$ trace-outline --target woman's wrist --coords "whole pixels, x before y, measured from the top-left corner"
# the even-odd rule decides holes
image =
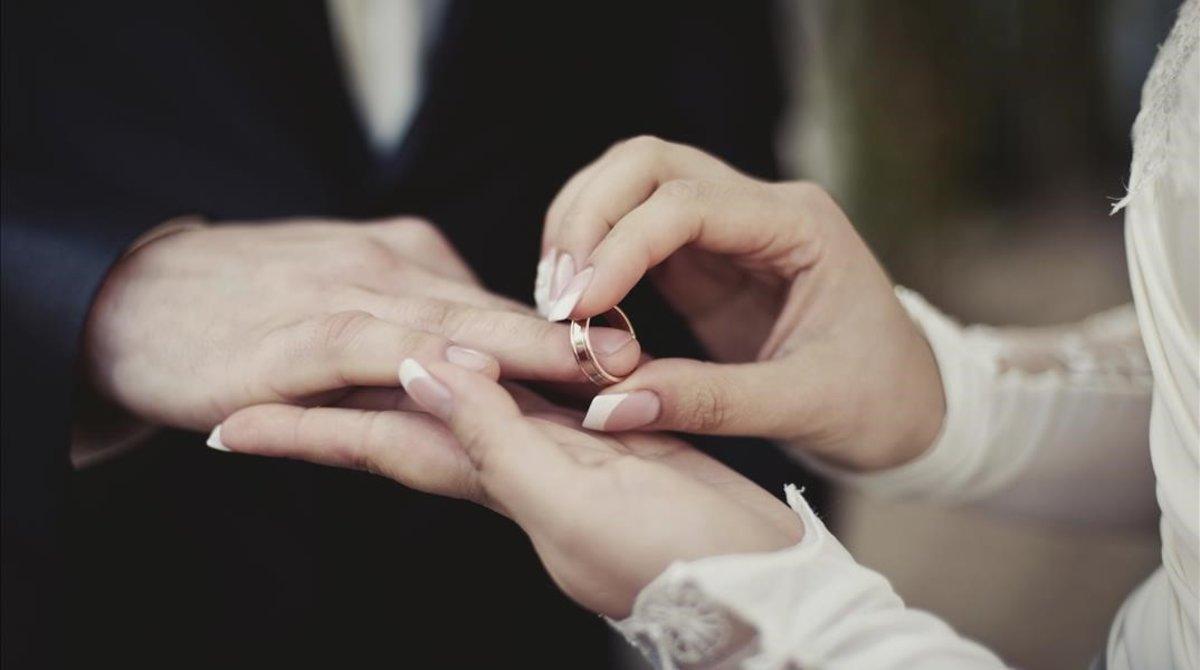
[[[910,373],[904,376],[911,381],[906,388],[897,390],[896,398],[902,401],[901,405],[892,411],[900,422],[895,439],[881,460],[867,465],[876,470],[897,467],[913,461],[928,451],[937,440],[945,420],[946,406],[944,387],[937,363],[929,344],[921,333],[913,333],[917,341],[908,360],[912,363]]]
[[[918,328],[906,320],[907,330],[900,331],[891,341],[900,345],[887,356],[886,370],[876,370],[877,387],[869,395],[860,396],[855,406],[839,401],[844,430],[832,432],[838,437],[828,439],[795,438],[789,442],[804,453],[840,469],[862,473],[886,470],[902,466],[919,458],[933,446],[941,433],[946,415],[946,400],[942,377],[930,345]],[[861,379],[855,378],[849,381],[862,387]]]

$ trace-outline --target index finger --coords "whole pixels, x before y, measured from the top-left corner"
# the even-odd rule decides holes
[[[571,256],[577,270],[582,269],[584,261],[613,225],[653,194],[660,185],[675,179],[726,179],[738,173],[717,159],[697,149],[648,136],[642,136],[625,141],[611,149],[595,166],[586,184],[580,188],[570,205],[560,208],[559,220],[548,222],[553,228],[553,239],[547,239],[545,244]]]
[[[413,359],[405,359],[400,374],[403,387],[413,398],[446,424],[462,446],[472,463],[488,501],[524,527],[530,521],[554,516],[559,488],[566,485],[574,468],[572,463],[553,441],[524,417],[514,399],[497,383],[480,375],[437,362],[425,366]]]
[[[381,297],[373,299],[367,310],[389,320],[422,330],[439,334],[462,346],[489,353],[498,360],[503,378],[555,382],[585,382],[586,377],[574,359],[567,325],[551,323],[537,316],[509,311],[479,308],[443,302],[408,298],[404,300]],[[613,328],[597,327],[590,329],[590,340],[602,365],[614,375],[624,376],[637,367],[641,356],[640,344],[625,331]]]

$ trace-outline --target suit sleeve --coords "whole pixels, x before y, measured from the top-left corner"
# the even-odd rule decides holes
[[[4,660],[15,668],[40,664],[59,623],[62,557],[61,519],[69,484],[68,452],[73,399],[77,386],[83,328],[93,298],[113,263],[139,234],[157,224],[157,215],[97,200],[72,203],[70,185],[35,182],[23,168],[11,169],[5,157],[0,248],[2,267],[2,438],[0,442],[3,512],[3,612]]]
[[[3,4],[3,164],[0,179],[0,262],[2,378],[2,421],[0,425],[0,463],[3,518],[2,602],[3,610],[3,659],[5,667],[54,667],[50,653],[62,644],[63,544],[61,528],[69,484],[68,443],[82,332],[92,299],[110,267],[136,237],[162,220],[162,213],[138,204],[130,194],[105,192],[45,151],[48,124],[37,109],[38,87],[46,85],[36,76],[37,59],[47,57],[36,42],[24,4]]]

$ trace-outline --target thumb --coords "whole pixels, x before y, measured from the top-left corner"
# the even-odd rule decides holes
[[[404,360],[400,368],[401,383],[414,402],[444,422],[467,453],[489,502],[520,523],[522,513],[535,513],[546,503],[542,483],[556,479],[570,465],[561,449],[524,417],[511,395],[496,382],[482,375],[442,361],[430,362],[427,368],[412,358]]]
[[[583,423],[584,427],[595,430],[620,431],[651,429],[718,435],[744,435],[762,437],[789,437],[797,425],[803,425],[803,415],[813,404],[797,373],[783,361],[770,361],[741,364],[718,364],[686,359],[658,359],[644,364],[627,379],[607,389],[593,399]]]

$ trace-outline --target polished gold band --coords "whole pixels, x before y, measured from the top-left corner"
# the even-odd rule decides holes
[[[606,386],[614,384],[624,379],[609,372],[600,364],[591,344],[589,334],[592,316],[582,321],[570,321],[570,342],[577,363],[589,381],[598,386]],[[601,315],[617,327],[625,330],[636,340],[636,334],[631,322],[625,313],[618,307],[614,307]]]

